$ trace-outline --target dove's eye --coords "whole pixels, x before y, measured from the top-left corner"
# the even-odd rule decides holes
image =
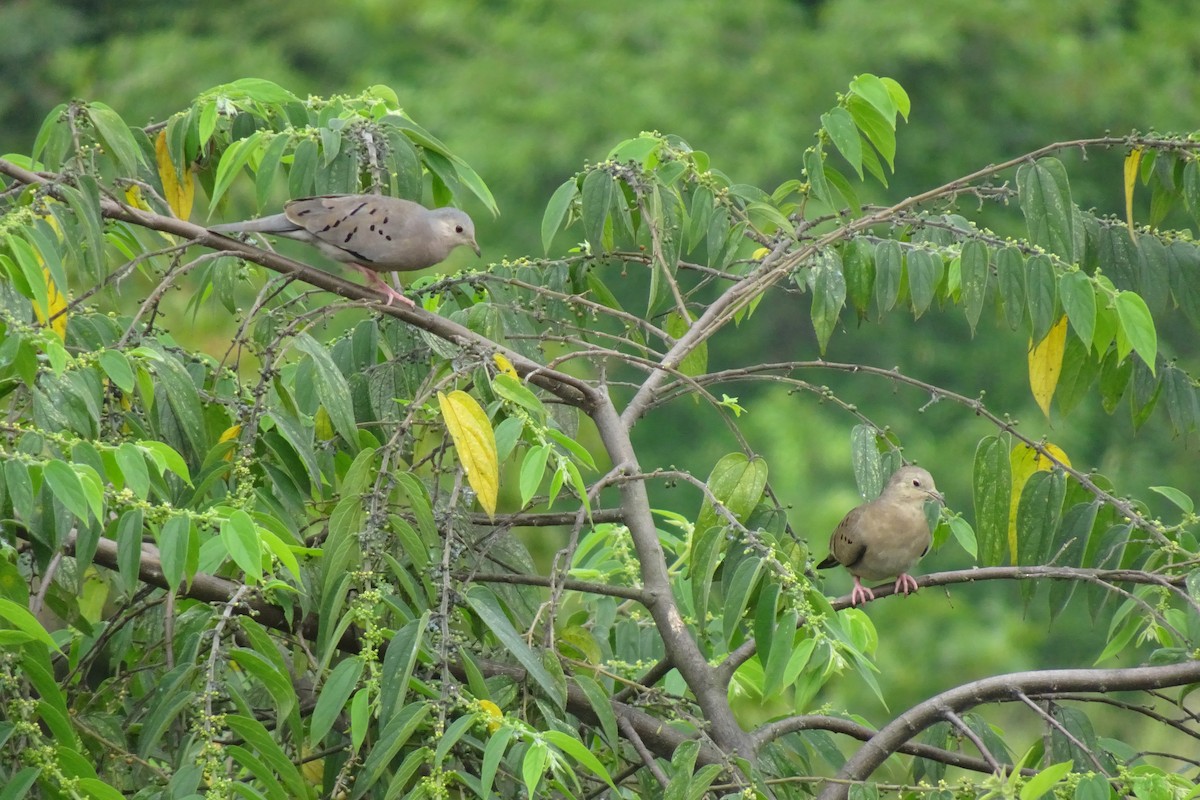
[[[464,228],[460,225],[456,225],[455,229],[456,233],[460,233],[460,234],[464,232]]]
[[[919,478],[914,478],[912,481],[913,486],[919,488],[921,487],[921,482]]]

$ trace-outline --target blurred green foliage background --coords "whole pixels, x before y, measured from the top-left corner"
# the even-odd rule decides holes
[[[767,189],[800,175],[801,156],[836,95],[856,73],[869,72],[898,79],[913,99],[911,122],[900,129],[897,168],[890,190],[863,199],[893,201],[1053,141],[1138,130],[1196,130],[1200,31],[1190,4],[1177,0],[978,0],[974,2],[879,0],[740,0],[613,0],[603,3],[452,0],[346,0],[337,4],[303,0],[175,0],[12,0],[0,6],[0,152],[28,152],[45,113],[71,97],[104,101],[133,125],[163,119],[206,88],[242,77],[269,78],[301,95],[353,94],[377,82],[394,87],[409,114],[467,160],[488,182],[503,212],[496,218],[471,205],[486,261],[541,255],[539,227],[545,202],[563,180],[621,140],[651,129],[680,135],[735,180]],[[994,321],[973,340],[961,313],[933,311],[916,324],[900,315],[860,324],[847,311],[826,357],[889,367],[987,402],[1022,419],[1022,431],[1054,439],[1079,467],[1100,469],[1123,492],[1166,483],[1195,494],[1195,461],[1158,414],[1135,433],[1125,404],[1110,418],[1093,398],[1081,405],[1069,430],[1044,420],[1029,395],[1023,338]],[[1099,652],[1086,607],[1049,626],[1041,599],[1022,610],[1016,586],[1002,585],[895,600],[868,609],[881,632],[879,656],[884,693],[908,701],[999,670],[1089,664]],[[793,522],[819,557],[838,518],[858,501],[850,468],[849,433],[856,420],[812,396],[761,385],[728,388],[749,411],[742,428],[770,465],[772,485],[793,508]],[[805,378],[832,391],[899,435],[909,457],[932,469],[953,508],[970,514],[969,468],[975,443],[988,428],[965,410],[875,378],[814,370]],[[734,362],[816,359],[806,294],[773,295],[758,309],[751,335],[727,334],[710,343],[710,369]],[[705,477],[715,460],[737,446],[705,410],[683,402],[644,421],[635,431],[645,468],[674,465]],[[1121,153],[1088,152],[1088,159],[1066,156],[1077,204],[1121,214]],[[1160,323],[1161,349],[1194,370],[1200,365],[1196,344],[1166,317]],[[694,514],[701,501],[689,489],[653,487],[661,504]],[[970,559],[953,543],[923,563],[923,571],[969,565]],[[989,222],[1001,234],[1020,219],[1016,209]],[[837,574],[829,590],[845,590],[849,578]],[[573,243],[559,236],[559,253]]]

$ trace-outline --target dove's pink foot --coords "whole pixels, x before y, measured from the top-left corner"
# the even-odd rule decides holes
[[[359,264],[351,264],[356,270],[362,273],[370,285],[386,297],[385,305],[391,305],[395,300],[411,308],[415,308],[414,302],[382,280],[376,272]]]
[[[919,587],[915,579],[906,573],[903,573],[897,577],[894,586],[894,591],[897,595],[902,593],[906,596],[911,592],[917,591]]]
[[[854,576],[854,587],[851,593],[851,601],[852,605],[856,606],[867,601],[875,599],[874,593],[870,588],[863,586],[859,577]]]

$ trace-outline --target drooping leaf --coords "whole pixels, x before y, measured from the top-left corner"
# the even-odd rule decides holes
[[[454,443],[469,482],[485,512],[494,517],[499,489],[499,466],[494,433],[485,411],[473,397],[459,389],[447,394],[438,392],[439,404],[447,429]]]
[[[809,271],[809,280],[812,290],[811,318],[822,355],[837,325],[846,297],[846,284],[842,269],[841,257],[836,251],[826,250],[814,259]]]
[[[1019,168],[1016,177],[1020,205],[1032,242],[1070,261],[1074,260],[1073,206],[1068,178],[1065,168],[1059,160],[1051,157],[1045,157],[1031,164],[1026,164]]]
[[[860,180],[864,178],[862,163],[862,143],[858,130],[850,113],[845,108],[837,107],[822,115],[821,120],[822,126],[835,146],[841,154],[857,173]]]
[[[1039,342],[1046,336],[1051,326],[1058,319],[1056,301],[1057,291],[1055,274],[1049,258],[1041,253],[1029,258],[1026,263],[1026,281],[1027,299],[1032,330],[1031,334],[1033,342]]]
[[[548,254],[555,235],[562,226],[572,202],[578,197],[579,191],[575,178],[570,178],[556,189],[547,205],[541,225],[541,237],[544,253]]]
[[[888,238],[877,246],[875,256],[876,269],[875,274],[875,303],[878,316],[882,316],[893,308],[899,295],[903,269],[902,253],[898,242]]]
[[[1091,348],[1096,325],[1096,298],[1092,283],[1088,276],[1081,271],[1077,270],[1064,274],[1059,284],[1059,296],[1071,327],[1087,349]]]
[[[909,289],[915,318],[921,317],[931,304],[936,294],[937,287],[943,276],[943,263],[939,254],[920,248],[915,248],[908,253],[907,260]]]
[[[1002,563],[1008,541],[1009,523],[1012,487],[1009,453],[1004,439],[998,436],[989,436],[981,440],[976,450],[972,477],[975,515],[975,528],[979,545],[980,561],[983,566],[993,566]]]
[[[1155,362],[1157,354],[1157,335],[1152,317],[1146,303],[1138,294],[1131,292],[1121,292],[1116,296],[1115,305],[1120,325],[1118,332],[1118,349],[1121,350],[1120,343],[1123,337],[1150,369],[1153,374],[1156,367]]]
[[[960,259],[962,296],[964,311],[972,332],[974,334],[982,312],[990,276],[988,247],[979,240],[970,240],[963,245]]]
[[[1028,367],[1031,390],[1036,401],[1046,417],[1050,417],[1050,405],[1056,389],[1062,368],[1067,332],[1067,316],[1062,316],[1051,328],[1044,338],[1030,349],[1028,355]]]

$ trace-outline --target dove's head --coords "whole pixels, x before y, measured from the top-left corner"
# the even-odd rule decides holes
[[[465,245],[471,248],[478,256],[482,253],[475,239],[475,229],[472,219],[462,210],[450,207],[444,207],[432,211],[434,225],[446,247],[447,253],[460,245]]]
[[[889,480],[884,488],[883,495],[893,500],[915,502],[923,502],[928,499],[932,499],[944,504],[944,497],[937,489],[931,474],[923,468],[915,466],[905,466],[894,473]]]

